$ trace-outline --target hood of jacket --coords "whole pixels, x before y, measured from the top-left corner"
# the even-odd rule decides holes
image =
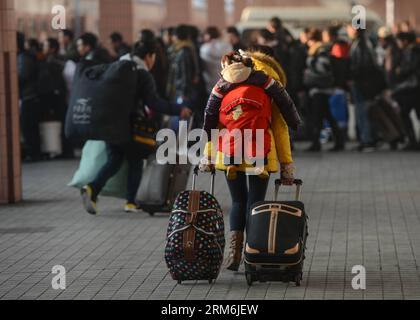
[[[264,53],[256,51],[257,52],[245,52],[244,54],[252,58],[254,65],[254,71],[261,71],[265,73],[269,76],[277,81],[283,86],[287,86],[287,78],[285,73],[281,65],[272,57]]]
[[[139,70],[144,70],[149,71],[144,61],[139,57],[134,55],[128,54],[126,54],[120,58],[120,61],[132,61],[136,63],[138,71]]]
[[[248,67],[247,67],[242,63],[234,63],[224,68],[221,73],[223,79],[230,83],[235,83],[235,84],[244,82],[248,79],[252,72],[252,68]]]

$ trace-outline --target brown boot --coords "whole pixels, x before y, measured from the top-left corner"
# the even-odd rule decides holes
[[[230,250],[229,255],[227,261],[227,268],[228,270],[237,272],[239,269],[242,259],[243,248],[244,240],[244,232],[240,232],[234,231],[232,232],[231,233],[231,239]]]

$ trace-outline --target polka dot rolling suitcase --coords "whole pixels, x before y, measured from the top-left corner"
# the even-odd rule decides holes
[[[193,191],[185,191],[180,193],[176,199],[170,219],[167,235],[167,240],[165,252],[165,259],[173,279],[180,284],[184,281],[209,281],[210,285],[218,277],[223,262],[225,245],[223,213],[219,204],[214,195],[214,188],[215,172],[212,173],[212,182],[211,193],[203,191],[195,191],[195,184],[198,173],[198,168],[194,170],[193,187]]]

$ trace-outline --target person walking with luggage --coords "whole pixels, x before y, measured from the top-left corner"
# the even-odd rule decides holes
[[[227,181],[232,201],[232,208],[230,214],[230,228],[231,232],[229,256],[226,262],[227,269],[233,271],[238,271],[242,260],[245,230],[251,206],[256,203],[265,199],[266,194],[270,180],[266,177],[262,177],[257,175],[246,175],[250,166],[244,163],[237,167],[237,174],[236,179],[230,179],[227,176]],[[279,171],[278,161],[280,161],[281,165],[281,175],[284,180],[289,182],[293,181],[294,168],[291,150],[289,131],[288,127],[277,106],[272,105],[272,121],[270,127],[271,140],[267,160],[266,170],[271,174]],[[262,71],[281,85],[286,83],[283,70],[273,57],[268,56],[260,52],[246,52],[245,55],[251,57],[254,64],[254,70],[258,71]],[[219,151],[217,151],[212,142],[208,142],[206,155],[202,162],[201,169],[203,171],[211,170],[213,159],[209,164],[209,158],[216,159],[215,165],[216,169],[226,172],[228,168],[224,163],[225,155]],[[217,128],[220,120],[217,110],[211,108],[206,109],[204,130],[207,132]],[[259,99],[263,100],[264,93]],[[289,106],[282,106],[286,108]]]
[[[102,168],[94,180],[86,186],[82,188],[82,197],[85,208],[88,213],[93,215],[97,215],[97,201],[99,195],[106,184],[120,169],[125,159],[128,161],[128,172],[127,191],[125,212],[137,212],[138,210],[135,201],[136,194],[139,187],[142,174],[144,154],[137,147],[134,141],[122,145],[118,145],[107,143],[106,147],[108,156],[107,162]],[[170,115],[177,115],[183,118],[187,118],[191,116],[191,110],[180,105],[174,104],[161,99],[158,95],[155,83],[152,76],[149,71],[153,66],[155,61],[156,47],[154,42],[139,42],[136,45],[132,56],[128,55],[122,57],[122,60],[131,60],[137,64],[138,76],[137,91],[138,95],[137,100],[157,112]],[[136,113],[137,109],[132,112]]]
[[[420,119],[420,49],[416,44],[416,36],[414,32],[402,32],[397,35],[397,43],[402,52],[400,63],[395,70],[396,78],[396,83],[393,89],[393,96],[399,104],[401,108],[401,118],[402,118],[405,130],[408,136],[409,142],[405,149],[407,151],[419,150],[420,146],[415,132],[411,117],[411,111],[416,110],[418,118]]]
[[[312,128],[312,144],[307,151],[312,152],[320,152],[322,148],[320,140],[320,135],[323,128],[324,120],[327,120],[331,126],[335,140],[335,145],[330,151],[336,152],[344,150],[344,140],[336,120],[331,113],[329,100],[332,95],[335,82],[330,56],[330,48],[322,43],[322,34],[320,30],[316,29],[312,29],[308,34],[308,43],[309,49],[308,53],[307,68],[304,74],[304,85],[309,89],[310,105],[310,116]]]

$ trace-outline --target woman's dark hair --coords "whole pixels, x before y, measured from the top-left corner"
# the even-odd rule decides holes
[[[240,38],[240,34],[237,28],[233,26],[231,26],[227,28],[226,31],[227,33],[232,34],[239,38]]]
[[[189,36],[190,38],[194,43],[197,42],[200,35],[200,31],[196,26],[190,25],[189,27],[188,25],[189,31]]]
[[[218,28],[214,26],[210,26],[205,30],[205,34],[209,35],[210,39],[217,39],[221,37],[221,34]]]
[[[154,41],[155,39],[155,34],[152,30],[148,29],[144,29],[140,31],[140,39],[138,40],[145,42]]]
[[[79,37],[79,38],[82,42],[84,45],[88,45],[89,46],[93,49],[94,49],[97,47],[98,43],[98,38],[92,33],[90,33],[88,32]]]
[[[259,34],[263,39],[267,41],[271,41],[275,40],[275,35],[271,33],[271,32],[266,29],[261,29],[259,32]]]
[[[277,31],[281,30],[283,26],[282,20],[281,19],[277,17],[274,17],[270,19],[270,22],[269,22],[272,27]]]
[[[178,39],[182,41],[188,40],[190,35],[189,28],[187,25],[179,25],[175,30],[175,34]]]
[[[322,41],[322,33],[320,29],[316,28],[312,28],[308,31],[307,36],[308,40],[311,41],[315,41],[319,42]]]
[[[157,48],[156,41],[154,40],[152,41],[139,41],[134,45],[133,54],[134,55],[142,59],[144,59],[147,55],[151,55],[156,54]]]
[[[253,62],[251,58],[242,56],[240,53],[233,51],[231,52],[230,52],[224,56],[223,55],[222,62],[223,64],[227,64],[229,65],[233,63],[241,63],[248,67],[252,68],[253,66]]]
[[[47,40],[49,49],[53,49],[56,53],[59,51],[60,46],[58,40],[54,38],[48,38]]]

